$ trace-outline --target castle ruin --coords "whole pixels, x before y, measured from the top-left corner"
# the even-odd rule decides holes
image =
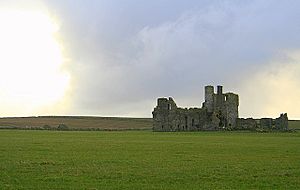
[[[269,130],[288,130],[288,119],[287,114],[281,114],[279,118],[274,119],[270,118],[264,118],[256,120],[252,118],[239,118],[238,112],[239,100],[238,95],[230,92],[226,93],[223,93],[223,86],[217,86],[217,93],[214,92],[214,86],[205,86],[205,100],[202,105],[202,108],[181,108],[177,106],[173,98],[158,98],[157,105],[152,113],[153,115],[153,131],[189,131],[212,130],[254,130],[258,129]]]

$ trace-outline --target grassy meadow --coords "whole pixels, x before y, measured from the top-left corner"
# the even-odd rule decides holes
[[[300,133],[260,133],[238,132],[191,132],[163,133],[147,131],[99,131],[95,132],[85,131],[46,131],[24,130],[0,130],[0,189],[171,189],[278,189],[300,189]]]

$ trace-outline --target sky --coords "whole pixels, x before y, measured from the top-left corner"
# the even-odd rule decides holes
[[[8,42],[1,48],[0,61],[1,66],[0,77],[0,116],[56,115],[84,115],[109,116],[150,117],[158,97],[173,97],[180,107],[201,107],[204,97],[204,85],[222,85],[225,92],[233,92],[239,94],[240,102],[239,109],[241,117],[275,117],[287,112],[290,119],[300,119],[300,28],[300,1],[296,0],[281,1],[277,0],[226,1],[214,0],[155,0],[149,1],[127,0],[21,0],[4,1],[0,0],[0,29],[10,28],[13,22],[16,27],[1,33],[0,38]],[[14,40],[13,57],[20,57],[11,62],[12,58],[5,56],[8,44],[12,44],[9,39]],[[22,16],[12,18],[8,12],[20,11]],[[18,41],[14,35],[22,36]],[[39,34],[45,34],[38,38]]]

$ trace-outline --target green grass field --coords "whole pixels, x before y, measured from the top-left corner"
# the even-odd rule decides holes
[[[10,130],[0,130],[0,189],[171,189],[278,189],[300,189],[300,133],[260,133],[234,132],[158,133],[147,131],[102,132],[56,131]]]

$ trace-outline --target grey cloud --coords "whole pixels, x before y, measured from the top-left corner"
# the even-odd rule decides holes
[[[300,19],[298,1],[245,1],[241,2],[237,1],[205,1],[201,2],[195,1],[184,3],[177,1],[154,1],[143,6],[135,1],[130,1],[128,5],[120,3],[104,1],[92,1],[90,5],[77,1],[69,7],[70,3],[62,5],[58,2],[50,4],[57,10],[57,14],[61,21],[61,28],[60,33],[67,55],[70,59],[68,66],[73,78],[72,105],[70,112],[103,115],[121,115],[150,116],[155,100],[158,96],[174,96],[180,104],[200,106],[203,98],[203,86],[207,84],[222,84],[230,90],[242,92],[241,87],[238,82],[246,80],[261,69],[257,69],[275,57],[283,58],[284,54],[280,55],[282,50],[299,48],[299,24],[294,22]],[[169,9],[172,5],[174,9]]]

